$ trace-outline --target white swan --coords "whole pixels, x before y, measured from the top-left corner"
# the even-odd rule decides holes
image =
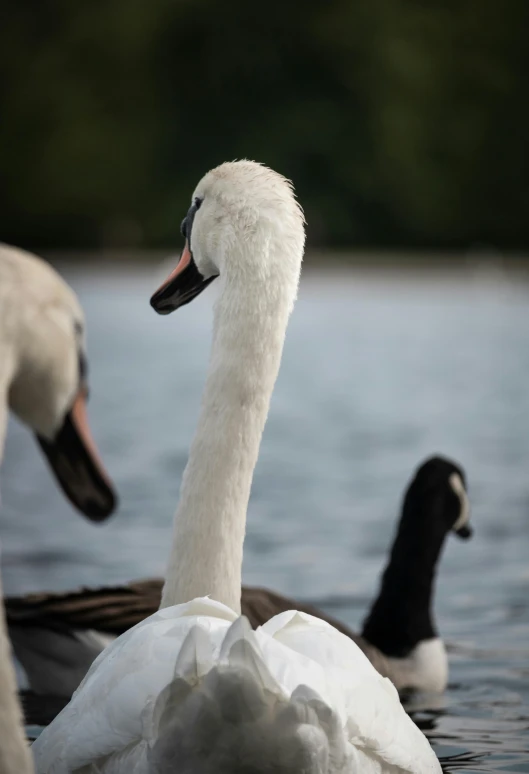
[[[5,774],[31,774],[33,770],[33,764],[28,745],[25,738],[22,714],[18,700],[16,678],[11,659],[11,651],[5,623],[4,611],[0,609],[0,773]],[[0,580],[0,598],[2,593],[1,578]]]
[[[354,633],[348,626],[312,605],[297,601],[269,589],[243,586],[241,592],[241,610],[255,629],[279,613],[295,608],[325,620],[354,641],[383,676],[389,677],[399,691],[409,689],[436,692],[445,691],[448,677],[448,662],[445,647],[437,632],[434,611],[436,575],[445,540],[451,532],[462,538],[470,538],[469,506],[463,469],[451,460],[436,455],[424,461],[417,470],[406,491],[394,540],[379,592],[372,605],[361,634]],[[128,585],[81,589],[67,592],[32,594],[4,599],[10,639],[16,656],[23,666],[32,691],[47,697],[43,700],[29,692],[24,694],[24,709],[28,722],[46,725],[62,707],[59,702],[49,702],[51,696],[70,698],[95,659],[113,639],[158,610],[163,584],[161,579],[153,578],[133,582]]]
[[[114,493],[98,458],[88,428],[84,406],[86,389],[83,335],[83,315],[75,295],[51,268],[35,257],[11,247],[0,245],[0,464],[2,460],[9,408],[36,432],[40,444],[61,486],[74,505],[92,519],[101,520],[111,513],[115,504]],[[0,773],[5,774],[27,774],[34,769],[25,739],[3,609],[0,613]]]
[[[178,266],[150,302],[159,313],[168,313],[188,302],[218,275],[222,289],[216,308],[211,359],[198,426],[183,479],[161,610],[117,639],[99,656],[71,701],[33,745],[38,772],[44,774],[73,772],[109,774],[234,774],[253,771],[313,774],[438,773],[441,767],[426,739],[403,710],[392,683],[379,675],[357,646],[331,626],[302,612],[290,611],[275,617],[254,633],[240,611],[242,550],[251,479],[281,355],[288,318],[296,296],[304,243],[303,217],[288,183],[279,175],[251,161],[226,163],[207,174],[198,186],[182,228],[187,241]]]
[[[73,291],[48,264],[33,255],[12,247],[0,244],[0,445],[3,446],[9,408],[34,431],[39,444],[60,486],[73,505],[91,520],[100,521],[108,517],[116,505],[116,496],[101,462],[89,429],[86,415],[87,373],[83,312]]]

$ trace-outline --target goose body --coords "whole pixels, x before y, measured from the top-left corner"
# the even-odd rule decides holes
[[[242,551],[250,487],[273,387],[277,376],[288,319],[296,296],[304,244],[303,218],[287,180],[261,165],[246,161],[224,164],[208,173],[196,188],[183,228],[185,246],[178,266],[150,301],[157,312],[164,315],[189,302],[218,275],[221,292],[215,308],[212,351],[199,422],[184,475],[173,530],[173,542],[159,611],[116,639],[95,661],[72,700],[32,745],[39,774],[65,774],[74,770],[104,774],[193,774],[231,774],[276,772],[312,774],[392,774],[441,772],[440,765],[426,739],[403,710],[395,687],[378,673],[354,642],[326,623],[296,611],[284,612],[253,632],[240,610]]]
[[[435,627],[434,614],[435,572],[445,538],[451,531],[463,538],[469,536],[469,515],[464,472],[455,462],[439,457],[432,457],[422,463],[406,490],[401,516],[381,587],[368,615],[361,635],[317,608],[264,588],[242,587],[241,609],[253,628],[263,625],[275,615],[295,609],[326,621],[354,641],[363,651],[381,675],[389,677],[398,690],[443,691],[446,686],[448,671],[446,651]],[[25,669],[31,689],[39,694],[70,697],[95,659],[112,640],[156,611],[160,603],[163,580],[154,578],[119,586],[51,594],[43,593],[5,599],[5,603],[9,632],[17,658]],[[42,719],[41,704],[35,699],[25,709],[29,723]]]
[[[10,409],[35,432],[39,443],[62,488],[73,504],[87,516],[95,520],[106,518],[114,508],[115,498],[111,485],[102,467],[89,431],[84,407],[86,388],[83,322],[82,310],[73,292],[51,268],[35,256],[5,245],[0,245],[0,463],[3,455],[8,413]],[[33,764],[25,739],[3,609],[0,613],[0,771],[4,774],[28,774],[33,771]]]

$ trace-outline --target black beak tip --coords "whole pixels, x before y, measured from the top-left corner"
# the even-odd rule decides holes
[[[90,499],[78,506],[85,517],[92,522],[97,523],[101,523],[107,520],[115,511],[119,504],[119,500],[115,492],[109,489],[106,494],[105,503],[100,500]]]
[[[153,309],[157,314],[162,315],[166,315],[170,314],[173,310],[173,306],[166,301],[165,303],[162,295],[158,292],[153,294],[150,300],[150,304]]]
[[[458,530],[457,530],[455,534],[460,538],[466,540],[472,537],[473,533],[473,528],[469,525],[465,525]]]
[[[150,304],[154,311],[158,312],[159,298],[159,296],[158,291],[151,296],[150,300]]]

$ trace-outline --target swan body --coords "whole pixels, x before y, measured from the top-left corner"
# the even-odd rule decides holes
[[[212,350],[199,421],[184,474],[173,530],[173,542],[159,611],[121,636],[98,657],[70,703],[32,745],[39,774],[60,774],[76,770],[85,774],[132,774],[280,772],[311,774],[441,772],[438,761],[425,738],[404,712],[392,683],[379,675],[355,644],[327,624],[292,610],[275,617],[254,633],[240,613],[242,555],[247,507],[254,467],[280,361],[288,319],[296,297],[304,245],[303,216],[286,179],[255,162],[241,161],[221,165],[207,174],[198,185],[182,228],[186,243],[178,266],[150,300],[157,313],[166,314],[189,302],[218,276],[222,291],[215,307]]]
[[[74,771],[123,772],[199,772],[203,774],[237,774],[244,771],[302,772],[413,772],[419,774],[441,771],[425,737],[402,710],[397,693],[390,681],[381,677],[354,643],[325,622],[298,611],[284,612],[253,632],[244,618],[219,602],[204,598],[160,610],[115,641],[95,662],[69,706],[53,723],[54,735],[44,733],[34,745],[38,746],[38,770],[58,774]],[[261,761],[271,755],[266,768],[259,768]]]
[[[437,693],[445,689],[448,676],[448,662],[445,648],[434,623],[434,600],[435,568],[439,560],[444,540],[452,532],[463,538],[470,537],[469,511],[464,469],[450,460],[436,456],[423,461],[407,489],[386,573],[361,635],[312,605],[300,602],[265,588],[242,587],[241,608],[253,628],[265,623],[275,615],[295,608],[326,621],[353,640],[363,651],[380,674],[389,677],[399,691],[412,689]],[[10,637],[17,657],[24,668],[32,691],[41,695],[71,697],[94,660],[114,638],[155,612],[159,608],[163,580],[152,578],[122,586],[86,589],[65,593],[41,593],[5,599],[5,605]],[[48,703],[35,696],[27,696],[25,710],[28,721],[43,724],[42,719],[49,718]]]
[[[9,408],[33,430],[61,486],[73,504],[91,519],[100,520],[107,517],[115,506],[115,497],[111,485],[101,464],[88,428],[85,410],[86,382],[82,310],[73,292],[51,268],[35,256],[5,245],[0,245],[0,463],[2,459]],[[0,773],[5,774],[30,774],[34,768],[25,739],[3,609],[0,613]]]

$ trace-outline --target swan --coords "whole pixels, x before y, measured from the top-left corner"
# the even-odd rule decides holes
[[[11,659],[11,653],[5,621],[4,611],[0,610],[0,771],[4,774],[33,774],[33,765],[29,748],[26,741],[23,725],[22,711],[18,699],[16,678]],[[2,586],[0,578],[0,596],[2,593]]]
[[[291,609],[297,609],[326,621],[357,643],[380,673],[390,678],[398,690],[444,691],[447,683],[448,665],[445,647],[437,633],[433,612],[436,573],[445,539],[451,531],[463,539],[471,536],[465,473],[461,467],[450,459],[434,456],[422,462],[408,485],[388,562],[378,594],[366,619],[361,635],[353,633],[346,625],[311,605],[300,603],[266,588],[242,587],[241,609],[254,629],[276,615]],[[42,695],[70,698],[94,660],[113,639],[155,612],[159,607],[163,581],[154,577],[121,586],[83,589],[65,593],[42,593],[4,599],[10,638],[16,655],[25,670],[32,690]],[[29,722],[42,724],[43,712],[38,697],[25,694],[25,714]],[[60,707],[55,701],[51,706],[56,713]]]
[[[36,433],[37,439],[61,487],[72,503],[89,518],[98,521],[107,517],[115,507],[115,494],[97,454],[87,423],[85,407],[86,389],[86,363],[83,332],[84,326],[82,310],[73,292],[51,268],[35,256],[6,245],[0,245],[0,464],[3,456],[9,408]],[[3,609],[0,613],[0,771],[4,774],[28,774],[34,770],[25,738]]]
[[[198,184],[182,228],[186,241],[179,263],[150,301],[157,313],[167,314],[188,303],[218,276],[221,293],[215,308],[211,357],[197,428],[182,481],[168,568],[159,611],[118,638],[97,658],[71,701],[32,745],[39,774],[62,774],[67,772],[127,774],[231,774],[276,772],[313,774],[440,773],[440,765],[426,738],[404,711],[392,682],[380,676],[359,648],[348,638],[323,621],[293,609],[277,616],[253,632],[240,610],[242,552],[251,480],[281,356],[288,319],[296,297],[304,245],[304,218],[288,181],[267,167],[248,161],[225,163],[209,172]]]
[[[87,361],[85,351],[84,315],[74,292],[49,265],[35,256],[19,249],[0,244],[0,444],[3,448],[9,408],[24,423],[32,429],[49,465],[65,495],[75,507],[92,521],[102,521],[112,513],[116,506],[116,494],[100,459],[88,426],[86,413],[87,387]]]

